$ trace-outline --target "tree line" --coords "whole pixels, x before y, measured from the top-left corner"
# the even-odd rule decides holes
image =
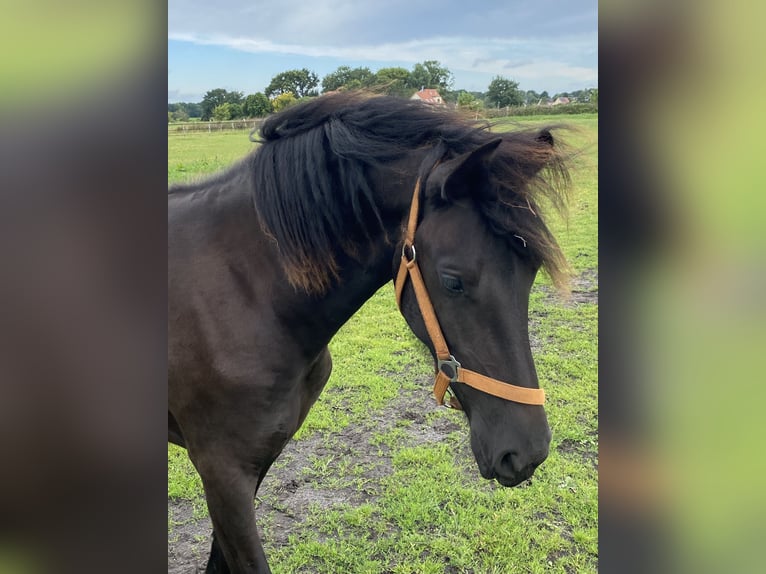
[[[321,79],[321,93],[343,90],[366,89],[379,93],[401,97],[409,97],[422,88],[437,89],[445,102],[473,110],[544,104],[558,97],[567,97],[575,101],[597,103],[598,89],[579,90],[569,93],[557,93],[551,98],[546,90],[540,93],[531,90],[525,91],[520,90],[517,82],[502,76],[495,76],[490,83],[486,92],[470,92],[463,90],[453,90],[454,77],[451,71],[436,60],[428,60],[414,65],[411,71],[401,67],[382,68],[373,73],[368,67],[341,66]],[[200,103],[168,103],[168,121],[184,121],[194,118],[221,121],[243,118],[262,117],[282,109],[304,98],[317,97],[320,93],[320,80],[316,73],[306,68],[283,71],[274,76],[264,91],[246,95],[242,92],[218,88],[208,91]]]

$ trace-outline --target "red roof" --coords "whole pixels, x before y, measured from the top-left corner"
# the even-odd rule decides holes
[[[419,91],[418,90],[417,95],[422,99],[427,99],[440,98],[439,92],[435,89],[423,89]]]
[[[414,94],[411,99],[416,99],[416,98],[428,103],[438,104],[442,104],[443,101],[439,93],[436,89],[422,89]]]

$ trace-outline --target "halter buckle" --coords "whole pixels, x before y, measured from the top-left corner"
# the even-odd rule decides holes
[[[443,373],[448,377],[450,382],[458,382],[458,370],[462,365],[457,361],[453,355],[449,355],[449,359],[437,359],[437,369]]]

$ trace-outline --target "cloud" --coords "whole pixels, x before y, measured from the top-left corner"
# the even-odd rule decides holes
[[[598,80],[598,74],[596,69],[585,67],[573,66],[553,61],[538,61],[531,63],[515,64],[511,63],[503,66],[503,70],[514,78],[523,78],[526,80],[541,80],[549,78],[557,78],[569,80],[585,84],[596,84]]]
[[[485,0],[480,4],[456,0],[389,0],[385,2],[360,2],[356,0],[282,0],[275,2],[244,0],[221,0],[212,3],[200,0],[169,0],[168,39],[203,46],[215,46],[261,56],[258,65],[271,55],[305,58],[307,67],[327,68],[338,63],[371,67],[406,66],[427,60],[437,60],[453,72],[457,85],[477,89],[496,75],[506,75],[526,87],[555,86],[564,91],[597,85],[597,4],[595,0],[547,0],[544,4],[517,0]]]
[[[580,34],[597,28],[597,0],[548,0],[543,3],[533,3],[521,0],[484,0],[480,3],[471,3],[464,0],[388,0],[384,2],[360,2],[356,0],[282,0],[275,2],[244,0],[170,0],[168,6],[168,31],[175,34],[211,34],[232,37],[256,37],[279,44],[294,44],[298,38],[303,45],[344,46],[377,45],[389,42],[398,43],[434,36],[500,37],[517,34],[548,38],[569,34]]]
[[[253,37],[231,37],[223,35],[174,34],[170,33],[169,39],[204,45],[222,46],[245,52],[303,55],[309,57],[331,57],[347,61],[398,62],[415,63],[430,59],[438,60],[452,70],[463,70],[488,73],[497,73],[502,70],[512,70],[526,77],[540,77],[544,74],[559,73],[571,78],[594,78],[598,76],[595,67],[579,66],[568,62],[562,58],[578,53],[587,56],[589,52],[595,52],[595,38],[591,35],[580,37],[566,37],[551,41],[517,38],[492,38],[438,37],[394,43],[385,43],[376,45],[334,46],[276,43],[270,40]]]
[[[168,89],[168,102],[195,102],[201,100],[201,94],[194,92],[189,92],[183,91],[179,89]]]

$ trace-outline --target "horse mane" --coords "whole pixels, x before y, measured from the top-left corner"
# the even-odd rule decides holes
[[[373,168],[384,168],[416,151],[461,154],[500,136],[504,140],[493,156],[490,175],[498,196],[492,201],[481,201],[481,210],[494,231],[526,242],[522,251],[543,267],[557,287],[564,285],[567,268],[563,254],[539,214],[539,200],[545,198],[554,208],[564,208],[567,177],[565,155],[555,143],[549,128],[511,132],[491,132],[489,123],[470,120],[455,112],[404,99],[353,92],[342,92],[323,96],[291,107],[266,119],[256,140],[262,144],[252,157],[255,190],[254,203],[265,232],[275,239],[289,282],[309,293],[322,294],[339,278],[339,254],[357,258],[361,244],[385,233],[383,218],[369,177]]]

